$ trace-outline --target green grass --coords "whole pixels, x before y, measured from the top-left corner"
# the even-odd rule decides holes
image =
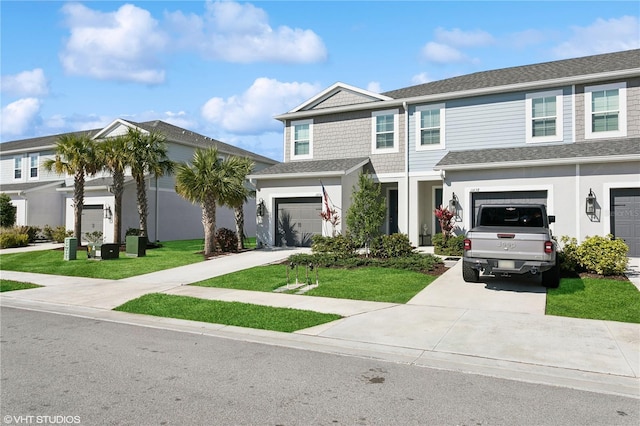
[[[305,294],[306,295],[394,303],[405,303],[434,280],[437,277],[416,272],[388,268],[370,267],[353,269],[320,268],[318,272],[319,286]],[[287,265],[267,265],[253,268],[209,279],[193,284],[198,286],[239,289],[257,291],[270,292],[286,284]],[[304,282],[306,277],[304,268],[299,268],[299,281]],[[295,282],[295,271],[289,270],[291,284]],[[310,274],[311,281],[315,284],[315,271]]]
[[[625,322],[634,323],[640,323],[640,293],[634,285],[629,282],[602,278],[563,278],[558,289],[549,289],[547,295],[546,314],[551,315]]]
[[[0,292],[28,289],[42,287],[31,283],[19,282],[10,280],[0,279]]]
[[[117,311],[157,316],[220,324],[259,329],[286,332],[291,332],[329,322],[342,318],[340,315],[286,308],[279,308],[235,302],[228,302],[207,300],[190,297],[152,293],[130,301],[116,308]]]
[[[120,279],[199,262],[203,260],[202,254],[198,254],[203,247],[202,239],[192,240],[170,241],[162,243],[163,247],[154,249],[147,249],[145,258],[127,257],[125,252],[121,252],[119,259],[97,261],[87,259],[87,254],[84,248],[79,249],[77,253],[77,260],[67,262],[63,258],[64,254],[63,250],[51,250],[6,254],[0,255],[0,270],[7,270],[69,276],[74,276],[111,279]]]

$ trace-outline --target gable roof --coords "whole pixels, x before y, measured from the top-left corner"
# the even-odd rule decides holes
[[[581,76],[603,74],[624,70],[635,69],[636,74],[640,69],[640,49],[626,51],[534,64],[494,70],[479,72],[385,92],[383,95],[396,99],[432,95],[508,85],[516,85],[525,83],[576,77]]]
[[[56,144],[60,136],[70,134],[80,135],[87,134],[92,138],[99,137],[115,124],[120,123],[129,126],[134,126],[149,132],[154,131],[160,132],[164,134],[169,142],[200,148],[204,148],[213,145],[217,147],[220,152],[224,154],[251,158],[252,160],[275,165],[277,161],[269,158],[191,131],[186,129],[181,128],[159,120],[149,121],[140,123],[122,119],[117,119],[103,128],[84,131],[73,132],[14,141],[5,142],[0,144],[0,149],[3,154],[9,154],[15,152],[21,152],[36,151],[46,149],[55,149]]]
[[[379,101],[392,100],[390,97],[353,86],[341,82],[337,82],[332,85],[305,102],[288,112],[291,113],[310,109],[342,91],[350,92],[359,95],[370,102]]]
[[[57,181],[48,181],[28,182],[24,182],[12,184],[3,184],[0,188],[1,192],[9,194],[21,194],[48,188],[50,187],[63,186],[65,182],[64,180],[59,180]]]
[[[265,179],[281,179],[299,177],[330,176],[340,176],[348,174],[365,165],[369,162],[369,157],[360,157],[356,158],[349,158],[329,160],[296,161],[277,164],[254,173],[248,176],[249,180],[258,178]]]
[[[549,165],[589,163],[597,162],[630,161],[640,161],[640,137],[633,138],[604,140],[554,145],[487,149],[459,151],[452,151],[445,155],[435,166],[434,170],[465,170],[489,168],[505,168],[538,165],[542,166]]]

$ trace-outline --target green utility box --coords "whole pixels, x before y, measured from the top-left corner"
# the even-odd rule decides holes
[[[77,238],[71,237],[67,237],[64,241],[64,261],[74,260],[78,259],[77,258]]]
[[[146,256],[146,252],[147,238],[142,236],[136,236],[130,235],[126,237],[126,255],[130,257],[142,257]]]

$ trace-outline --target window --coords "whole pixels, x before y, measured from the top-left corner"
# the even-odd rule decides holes
[[[617,83],[604,85],[585,87],[585,139],[626,136],[626,83]]]
[[[29,157],[29,178],[32,179],[36,179],[38,178],[39,158],[38,154],[30,154]]]
[[[398,152],[398,110],[388,110],[384,111],[377,111],[372,113],[372,153],[379,153]]]
[[[416,124],[416,150],[444,149],[444,117],[445,113],[444,104],[433,105],[417,107]]]
[[[302,120],[300,121],[291,122],[291,158],[298,159],[312,159],[312,140],[313,120]]]
[[[526,95],[526,132],[527,130],[526,141],[527,143],[563,141],[563,94],[561,90],[555,91],[532,93]]]
[[[17,180],[21,180],[22,178],[22,156],[18,156],[20,157],[14,157],[14,179]]]

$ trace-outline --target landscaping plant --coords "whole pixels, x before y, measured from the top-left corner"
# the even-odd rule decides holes
[[[360,173],[357,188],[355,185],[352,196],[352,203],[347,212],[346,217],[346,221],[349,233],[360,246],[365,248],[368,256],[370,242],[380,233],[380,229],[383,224],[386,212],[385,200],[380,197],[381,192],[381,188],[380,184],[375,184],[372,178],[366,174]]]
[[[16,221],[16,217],[17,209],[11,202],[11,197],[5,193],[0,193],[0,227],[5,228],[12,227]]]

